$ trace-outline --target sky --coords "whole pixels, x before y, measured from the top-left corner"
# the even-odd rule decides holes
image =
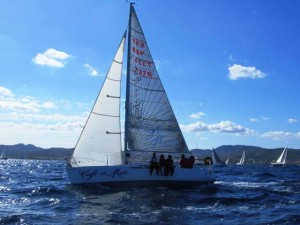
[[[300,20],[300,1],[294,0],[283,1],[279,0],[229,0],[225,1],[209,0],[136,0],[135,8],[162,81],[189,148],[215,148],[222,145],[250,145],[268,148],[278,148],[287,145],[291,148],[300,148]],[[92,107],[128,23],[129,5],[125,0],[22,0],[0,1],[0,144],[32,144],[42,147],[74,147]],[[121,111],[124,112],[124,99]]]

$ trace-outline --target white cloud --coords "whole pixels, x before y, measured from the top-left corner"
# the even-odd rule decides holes
[[[29,97],[24,97],[18,98],[14,97],[0,96],[0,109],[13,111],[22,112],[36,112],[34,113],[40,112],[41,109],[52,109],[56,108],[56,105],[52,102],[46,101],[48,102],[41,102],[33,98]]]
[[[41,104],[41,108],[52,109],[56,108],[56,105],[52,102],[48,102],[50,101],[46,102],[45,102]]]
[[[270,117],[263,116],[260,117],[260,118],[265,121],[270,119],[268,118]]]
[[[9,89],[4,87],[0,87],[0,95],[11,97],[14,95],[13,92]]]
[[[14,129],[22,129],[20,130],[31,132],[29,131],[34,131],[59,130],[57,131],[66,130],[76,130],[81,131],[84,125],[84,123],[78,122],[62,123],[50,124],[46,124],[40,123],[42,124],[30,123],[23,122],[23,123],[4,122],[0,122],[0,127],[2,128],[9,129],[7,128]]]
[[[258,117],[260,118],[250,118],[249,121],[252,122],[259,122],[269,120],[269,117],[263,116]]]
[[[207,131],[208,129],[208,125],[202,122],[198,122],[194,123],[186,125],[180,125],[180,128],[184,131],[188,132],[192,132]]]
[[[190,115],[188,116],[191,118],[195,119],[199,119],[203,116],[205,116],[205,113],[201,112],[197,112],[199,113],[193,113]]]
[[[231,133],[245,135],[249,135],[254,133],[255,132],[251,130],[240,125],[238,125],[230,121],[221,121],[220,123],[209,125],[209,129],[215,131],[217,131],[223,133]]]
[[[234,80],[236,80],[242,78],[253,78],[251,79],[259,78],[263,78],[267,75],[266,74],[259,70],[254,67],[248,67],[237,64],[233,64],[235,65],[231,66],[228,68],[229,72],[229,79]]]
[[[0,136],[3,144],[29,143],[44,147],[53,147],[55,146],[70,147],[74,146],[85,123],[89,113],[83,111],[87,103],[81,104],[80,113],[74,113],[73,105],[75,107],[77,112],[76,103],[72,104],[68,101],[62,100],[56,102],[42,100],[29,96],[17,96],[11,91],[3,86],[0,90]],[[72,115],[60,113],[63,111],[61,110],[72,111]]]
[[[192,132],[209,131],[221,133],[228,133],[238,135],[253,135],[254,133],[254,131],[250,129],[244,127],[240,125],[238,125],[230,121],[221,121],[221,122],[214,124],[209,125],[202,122],[198,122],[187,125],[181,125],[182,130],[188,132]]]
[[[97,70],[92,67],[92,66],[88,64],[84,64],[84,66],[87,70],[89,75],[92,76],[99,76],[99,74]]]
[[[270,132],[266,132],[260,137],[267,138],[271,138],[271,139],[279,141],[280,140],[295,139],[293,138],[298,139],[300,139],[300,132],[294,133],[290,132],[278,131],[268,131]]]
[[[34,121],[35,122],[41,122],[45,123],[54,122],[66,123],[73,122],[79,122],[83,124],[88,116],[88,113],[83,113],[79,115],[66,115],[59,113],[50,114],[38,113],[40,114],[34,113],[28,113],[12,112],[10,113],[4,113],[0,114],[0,121],[13,121],[17,123],[21,121],[25,121],[30,122]]]
[[[298,121],[298,120],[293,118],[289,118],[288,121],[288,123],[297,123]]]
[[[36,64],[45,66],[61,68],[65,66],[66,63],[65,60],[72,56],[64,52],[49,48],[43,53],[39,53],[33,58],[33,62]]]
[[[231,53],[228,57],[229,60],[232,61],[236,61],[238,60],[234,58],[232,54]]]
[[[20,123],[6,122],[0,122],[0,134],[1,138],[5,143],[2,144],[18,144],[16,143],[33,144],[42,147],[74,147],[82,129],[83,124],[79,122],[66,123],[46,124],[25,123],[25,122]]]
[[[157,70],[159,70],[161,63],[161,61],[160,60],[156,60],[155,58],[154,62]]]

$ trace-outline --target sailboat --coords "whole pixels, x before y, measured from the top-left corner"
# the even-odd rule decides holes
[[[215,150],[214,149],[213,147],[212,151],[212,155],[213,165],[216,166],[222,166],[226,165],[220,158],[217,154]]]
[[[171,176],[166,176],[154,174],[150,176],[149,167],[149,161],[153,153],[166,156],[171,155],[174,159],[179,159],[182,154],[188,157],[190,153],[157,71],[143,31],[134,8],[134,3],[130,3],[129,25],[122,38],[115,56],[96,100],[75,147],[72,157],[68,160],[67,173],[71,184],[91,184],[96,183],[103,186],[118,187],[172,187],[197,185],[205,183],[214,183],[216,178],[210,166],[207,160],[201,165],[195,164],[192,169],[183,168],[175,161],[175,173]],[[126,37],[127,35],[127,68],[124,137],[124,144],[121,143],[120,109],[121,89],[121,77]]]
[[[1,153],[0,158],[2,160],[6,160],[7,158],[5,150],[4,149]]]
[[[245,161],[245,151],[244,149],[242,156],[240,160],[237,164],[238,165],[243,165]]]
[[[287,149],[287,145],[283,150],[281,154],[277,160],[276,162],[272,162],[271,165],[276,166],[282,166],[286,164],[286,160],[288,148]]]
[[[230,155],[229,155],[226,160],[225,163],[227,165],[229,165]]]

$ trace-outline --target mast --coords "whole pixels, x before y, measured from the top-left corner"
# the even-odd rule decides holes
[[[127,49],[127,71],[126,88],[126,92],[125,111],[125,129],[124,142],[125,164],[129,163],[128,162],[127,159],[127,155],[128,137],[128,130],[127,132],[129,112],[128,110],[129,108],[129,97],[130,93],[129,89],[130,85],[130,57],[131,39],[131,28],[132,12],[134,3],[130,3],[129,21],[128,24],[128,33],[127,44],[128,42]]]

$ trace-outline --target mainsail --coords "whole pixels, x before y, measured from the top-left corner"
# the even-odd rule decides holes
[[[77,166],[104,165],[114,165],[121,164],[121,139],[120,116],[120,100],[121,78],[123,59],[125,41],[126,37],[126,33],[125,32],[120,44],[99,94],[90,114],[73,153],[73,161]]]
[[[244,150],[242,156],[240,160],[237,164],[240,165],[244,164],[245,160],[245,152]]]
[[[227,164],[229,164],[230,156],[230,154],[226,160],[225,164],[229,165]]]
[[[142,29],[133,6],[131,6],[129,22],[128,53],[126,103],[125,142],[125,147],[129,150],[141,151],[145,152],[150,151],[158,151],[174,153],[179,153],[188,152],[188,149],[166,94],[160,79],[150,52]]]
[[[215,150],[213,148],[212,150],[212,154],[213,164],[216,164],[214,165],[219,164],[224,164],[224,163],[217,154]]]
[[[282,152],[280,156],[277,160],[276,163],[279,164],[285,164],[286,163],[287,151],[287,145]]]
[[[1,152],[0,159],[7,159],[7,158],[5,150],[4,150]]]

